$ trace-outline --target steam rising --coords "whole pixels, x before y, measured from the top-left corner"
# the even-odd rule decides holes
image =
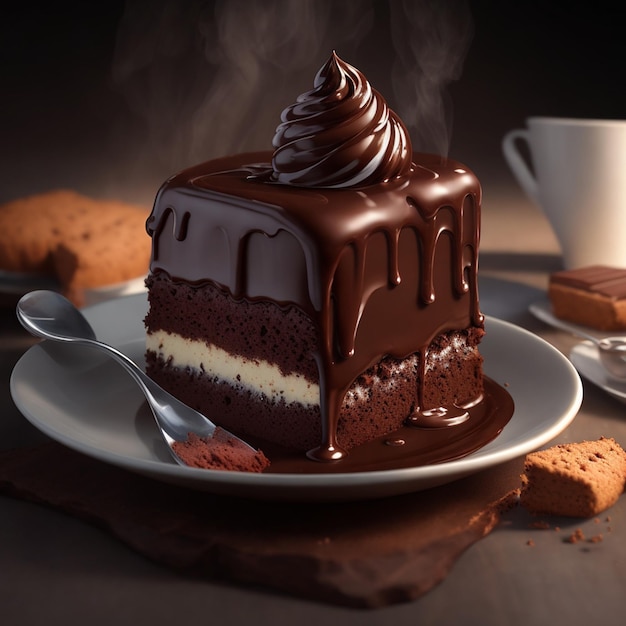
[[[122,93],[147,135],[138,140],[153,162],[169,174],[184,167],[225,154],[253,150],[271,150],[271,141],[283,108],[312,86],[313,77],[334,49],[346,61],[362,70],[410,128],[415,149],[447,154],[449,137],[449,110],[444,107],[445,86],[460,75],[463,58],[471,37],[471,20],[463,2],[430,2],[426,0],[389,0],[389,6],[373,0],[195,0],[128,0],[120,25],[112,74],[115,87]],[[393,94],[376,84],[373,62],[388,77],[393,57],[378,35],[381,28],[390,31],[398,56],[393,66]],[[132,158],[146,159],[145,153]]]
[[[119,30],[113,72],[114,85],[124,94],[131,108],[146,125],[153,154],[169,166],[171,171],[224,154],[257,149],[271,149],[271,141],[282,111],[298,94],[311,88],[313,77],[335,46],[340,45],[343,53],[349,57],[372,25],[371,0],[335,3],[330,0],[228,0],[214,2],[194,0],[188,2],[128,0]]]
[[[412,0],[399,0],[391,3],[391,35],[397,55],[393,70],[393,84],[398,103],[398,112],[411,132],[414,149],[447,156],[450,143],[452,124],[452,106],[447,88],[449,83],[460,78],[465,57],[473,36],[473,23],[469,9],[464,1]]]

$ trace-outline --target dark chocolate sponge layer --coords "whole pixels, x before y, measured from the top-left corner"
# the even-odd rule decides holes
[[[317,345],[317,339],[312,322],[303,312],[293,306],[283,307],[268,301],[251,302],[245,299],[236,300],[215,285],[207,284],[199,288],[184,283],[171,281],[164,273],[149,275],[147,282],[150,309],[145,321],[148,332],[159,330],[174,332],[188,339],[201,341],[219,347],[230,354],[252,359],[261,359],[277,365],[283,374],[296,373],[303,375],[307,380],[314,381],[318,380],[318,371],[313,355]]]

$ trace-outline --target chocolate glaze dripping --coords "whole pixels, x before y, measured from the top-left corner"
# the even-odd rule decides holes
[[[276,151],[226,157],[190,168],[167,181],[160,190],[146,228],[153,239],[152,273],[164,271],[174,280],[197,284],[213,282],[237,299],[273,301],[282,306],[296,305],[311,317],[319,330],[320,344],[313,357],[319,371],[322,441],[308,456],[318,460],[337,460],[345,454],[337,443],[337,425],[342,399],[354,380],[386,354],[401,360],[416,352],[424,375],[429,344],[441,333],[471,326],[484,327],[478,304],[477,269],[481,191],[476,177],[457,162],[432,155],[410,154],[409,133],[358,71],[333,56],[316,77],[315,89],[286,110],[275,137]],[[413,421],[420,426],[452,424],[458,416],[424,404],[421,387]],[[360,165],[356,174],[339,163],[343,160]],[[176,224],[189,221],[183,242]],[[270,248],[263,244],[267,238],[273,239]]]
[[[434,303],[436,297],[435,284],[433,273],[435,266],[435,254],[439,237],[448,232],[454,237],[451,264],[455,288],[458,295],[469,292],[469,285],[466,279],[466,272],[477,273],[477,259],[475,253],[478,248],[479,235],[478,224],[474,233],[470,233],[470,240],[474,242],[469,248],[470,259],[465,264],[463,252],[466,248],[464,242],[466,238],[464,217],[467,197],[458,209],[449,206],[441,207],[433,211],[433,206],[426,207],[421,206],[409,197],[406,201],[418,211],[426,226],[422,241],[424,256],[424,272],[421,283],[422,288],[421,297],[426,304]],[[469,419],[469,414],[464,406],[442,407],[427,407],[424,401],[424,387],[426,375],[427,345],[419,350],[419,364],[420,370],[418,392],[418,403],[413,414],[407,418],[407,425],[426,428],[435,428],[459,424]],[[483,319],[478,308],[478,299],[477,294],[472,303],[474,323],[481,324]]]

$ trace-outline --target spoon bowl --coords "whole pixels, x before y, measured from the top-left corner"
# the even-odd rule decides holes
[[[89,346],[105,352],[120,364],[131,376],[142,390],[153,414],[160,431],[174,459],[181,465],[188,465],[174,450],[173,445],[177,442],[186,442],[192,434],[207,441],[214,436],[218,427],[205,416],[180,401],[162,388],[155,382],[127,356],[115,348],[97,340],[95,332],[85,317],[72,303],[59,293],[47,290],[38,290],[26,294],[18,302],[16,311],[18,319],[25,329],[37,337],[67,344],[77,344]],[[253,455],[258,454],[256,449],[219,426],[219,438],[221,442],[230,440],[241,449],[242,444]]]
[[[609,337],[601,339],[596,339],[594,343],[596,344],[599,352],[601,362],[609,373],[615,378],[621,380],[626,380],[626,339],[619,337]]]

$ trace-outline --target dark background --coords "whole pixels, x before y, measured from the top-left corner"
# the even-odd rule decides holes
[[[0,201],[54,187],[69,187],[99,196],[114,195],[150,203],[159,183],[175,171],[197,161],[239,149],[268,148],[288,92],[292,98],[311,87],[315,72],[327,59],[331,45],[352,64],[357,66],[396,109],[391,73],[395,55],[389,24],[390,4],[402,5],[401,1],[352,0],[351,8],[368,13],[371,28],[356,39],[357,24],[336,22],[308,53],[307,68],[281,78],[280,90],[275,81],[277,67],[253,97],[257,105],[238,117],[242,121],[229,138],[223,129],[235,126],[228,102],[205,116],[206,126],[193,132],[188,126],[201,93],[211,91],[210,72],[216,72],[222,62],[214,57],[210,65],[199,63],[203,55],[202,43],[218,48],[212,20],[229,2],[178,2],[177,15],[189,20],[189,29],[182,34],[188,46],[177,57],[168,52],[168,16],[172,2],[134,0],[130,2],[24,2],[5,5],[0,26],[0,127],[2,182]],[[626,58],[625,28],[618,3],[553,3],[534,0],[523,2],[439,2],[453,13],[469,6],[472,36],[459,78],[448,86],[453,121],[448,154],[472,167],[486,186],[514,184],[501,156],[500,139],[509,128],[522,126],[526,116],[537,114],[579,117],[624,118],[626,110],[623,63]],[[125,26],[125,54],[144,51],[144,39],[154,36],[155,16],[160,16],[157,50],[161,65],[121,85],[113,70],[120,61],[120,28]],[[203,41],[197,41],[193,20],[199,18],[205,26]],[[242,24],[253,2],[237,1]],[[282,58],[290,59],[289,42],[285,43]],[[232,105],[247,105],[236,96]],[[260,22],[251,27],[272,28]]]

